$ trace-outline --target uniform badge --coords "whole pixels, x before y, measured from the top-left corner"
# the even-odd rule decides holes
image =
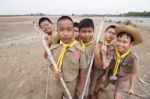
[[[77,50],[73,52],[73,54],[75,57],[79,57],[80,55],[80,51]]]

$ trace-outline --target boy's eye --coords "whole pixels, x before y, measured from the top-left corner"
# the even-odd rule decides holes
[[[129,43],[127,41],[123,41],[123,43]]]
[[[116,33],[112,31],[108,31],[108,33],[115,35]]]
[[[67,31],[72,31],[72,28],[68,28]]]
[[[44,27],[51,25],[47,23],[47,24],[42,25],[41,28],[46,28]]]
[[[81,31],[81,33],[86,33],[86,31]]]
[[[58,31],[72,31],[74,29],[70,28],[64,29],[65,28],[59,28]]]
[[[89,34],[93,33],[93,31],[82,31],[80,32],[85,34],[88,33]]]
[[[88,32],[89,34],[93,32],[91,31],[90,29]]]

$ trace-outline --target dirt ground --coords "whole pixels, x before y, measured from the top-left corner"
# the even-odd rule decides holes
[[[39,36],[33,25],[33,21],[37,21],[40,17],[31,17],[25,16],[27,17],[0,17],[0,99],[44,99],[45,97],[45,92],[47,77],[47,62],[43,57],[43,53],[44,49]],[[144,42],[143,43],[139,45],[134,47],[133,50],[138,54],[140,61],[138,77],[139,79],[137,82],[137,84],[135,92],[141,95],[148,96],[150,96],[150,71],[149,73],[150,68],[149,63],[150,65],[150,44],[149,46],[150,38],[150,24],[138,23],[136,23],[137,29],[138,27],[144,40]],[[96,29],[96,31],[100,23],[100,19],[96,18],[93,17]],[[140,98],[133,96],[129,96],[125,94],[123,94],[124,99],[140,99]],[[112,93],[115,87],[111,86],[110,86],[108,92],[109,90],[108,94],[110,94],[110,99],[114,99],[112,97]],[[55,23],[56,23],[58,16],[49,16],[50,19]],[[78,21],[84,17],[71,17],[76,21]],[[108,26],[110,24],[115,24],[113,23],[105,23],[104,27]]]

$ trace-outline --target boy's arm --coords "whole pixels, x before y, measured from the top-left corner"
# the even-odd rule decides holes
[[[111,59],[107,57],[107,45],[102,45],[101,49],[102,57],[103,69],[107,69],[111,61]]]
[[[130,80],[129,78],[130,84],[129,93],[134,93],[135,83],[136,85],[137,72],[138,60],[137,56],[136,58],[134,58],[132,65],[130,76]]]
[[[129,93],[134,93],[134,91],[136,80],[136,74],[130,74],[130,84]]]
[[[94,54],[94,66],[97,68],[101,68],[102,64],[101,54],[100,53],[100,49],[98,44],[94,44],[93,50]]]
[[[79,95],[81,95],[82,94],[85,82],[85,69],[80,69],[79,72],[79,81],[77,89]]]
[[[49,35],[45,36],[45,39],[47,42],[48,47],[50,48],[52,41],[52,36],[47,36]],[[48,55],[45,49],[44,54],[44,58],[47,59]]]
[[[80,56],[79,65],[80,66],[79,69],[80,67],[79,72],[79,81],[77,87],[77,94],[80,95],[82,94],[84,88],[85,80],[85,74],[87,67],[86,61],[85,52],[81,52]]]
[[[102,53],[102,57],[103,69],[109,68],[108,67],[111,61],[111,59],[107,59],[106,53]]]
[[[52,41],[52,36],[48,36],[44,38],[46,39],[49,49],[51,47]]]

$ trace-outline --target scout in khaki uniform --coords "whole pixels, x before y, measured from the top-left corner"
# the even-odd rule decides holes
[[[49,18],[45,17],[41,17],[39,20],[39,26],[42,31],[48,35],[44,38],[46,39],[49,46],[50,47],[53,34],[54,27],[53,26],[52,22]],[[45,50],[44,54],[44,58],[48,58],[46,57],[48,56]]]
[[[138,59],[136,55],[131,51],[132,46],[136,45],[142,42],[143,41],[141,36],[137,29],[130,26],[123,25],[117,26],[116,30],[117,34],[117,37],[114,51],[112,53],[112,58],[110,58],[109,65],[107,64],[106,66],[104,62],[108,61],[108,59],[105,59],[105,61],[103,61],[103,69],[110,68],[107,76],[105,80],[106,81],[100,80],[102,79],[99,80],[95,90],[97,93],[98,99],[103,99],[100,97],[100,93],[104,91],[105,89],[101,87],[102,83],[105,87],[105,88],[107,87],[109,83],[111,83],[115,85],[114,99],[121,99],[121,93],[124,89],[126,81],[130,80],[128,81],[130,82],[129,93],[134,93],[134,88],[136,80],[137,69],[138,63]],[[106,50],[106,49],[101,49],[105,56]],[[101,68],[101,66],[99,65],[94,65],[99,67],[96,68]],[[101,64],[100,62],[99,64]]]
[[[66,84],[68,89],[72,96],[73,98],[77,89],[78,94],[82,94],[83,89],[84,85],[84,79],[86,66],[86,62],[85,55],[84,51],[80,45],[73,37],[73,22],[71,18],[67,16],[63,16],[59,18],[57,22],[57,32],[60,39],[60,43],[51,46],[50,50],[55,60],[60,71],[57,71],[52,68],[54,67],[51,67],[53,71],[53,75],[49,75],[51,76],[50,87],[50,99],[62,99],[63,97],[68,98],[64,89],[59,79],[57,78],[60,78],[62,76]]]
[[[95,54],[94,52],[95,55],[94,64],[97,65],[97,61],[99,62],[101,60],[98,55],[100,54],[98,53],[102,54],[102,52],[98,51],[97,52],[97,48],[101,48],[101,47],[105,46],[105,49],[107,49],[106,56],[107,60],[108,59],[113,55],[111,55],[111,51],[114,50],[114,41],[116,37],[116,33],[115,29],[116,27],[115,25],[111,25],[107,27],[104,33],[104,37],[102,41],[100,41],[98,45],[95,45],[94,50]],[[108,71],[109,70],[103,70],[98,68],[98,69],[93,67],[92,71],[91,80],[90,86],[89,99],[94,99],[95,95],[95,88],[97,80],[97,79],[103,77],[101,76],[105,74],[106,76]],[[104,80],[104,77],[103,78]]]
[[[81,20],[79,24],[79,28],[80,38],[80,43],[82,47],[85,51],[87,63],[88,67],[89,66],[93,51],[94,37],[93,38],[94,32],[94,24],[92,20],[88,18],[84,18],[86,19]]]
[[[80,40],[79,40],[82,47],[85,51],[86,57],[87,66],[89,67],[90,66],[90,62],[92,57],[93,51],[94,39],[93,34],[94,36],[94,24],[92,20],[93,19],[86,18],[82,20],[81,20],[79,24],[79,28]],[[89,82],[86,88],[87,88],[85,94],[86,98],[88,96],[89,84],[91,82]],[[86,79],[88,70],[90,68],[87,68],[86,73],[85,79]]]

